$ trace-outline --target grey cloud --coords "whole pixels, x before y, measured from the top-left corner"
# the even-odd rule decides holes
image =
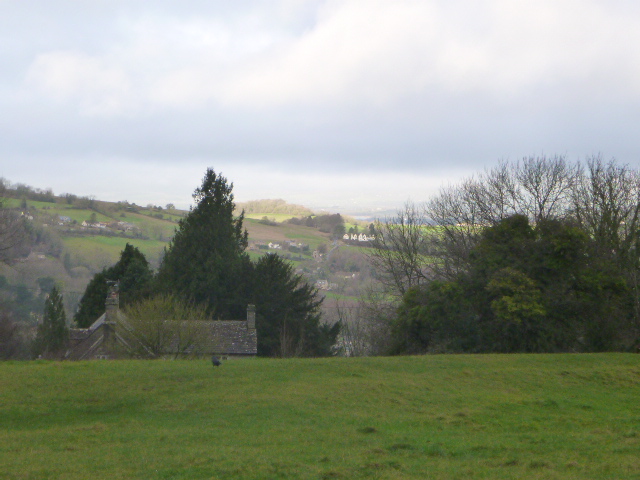
[[[540,153],[565,154],[575,158],[600,152],[639,166],[640,148],[636,132],[640,119],[640,70],[637,53],[628,43],[638,35],[631,27],[640,25],[640,9],[635,2],[589,2],[586,21],[593,22],[599,8],[606,26],[594,25],[594,43],[574,51],[588,32],[572,23],[567,26],[567,44],[542,43],[510,37],[508,12],[498,12],[501,2],[473,2],[475,13],[465,14],[465,1],[460,11],[450,2],[395,3],[400,19],[410,18],[414,6],[424,7],[425,24],[439,19],[453,23],[433,26],[442,37],[415,38],[416,46],[403,52],[408,43],[389,45],[388,51],[361,53],[357,42],[349,49],[342,42],[352,14],[360,12],[355,2],[113,2],[55,1],[5,3],[0,25],[0,109],[1,163],[3,172],[17,172],[19,162],[32,169],[49,170],[52,183],[56,181],[55,163],[68,176],[83,158],[83,183],[88,177],[100,189],[98,170],[114,157],[132,165],[189,166],[194,168],[209,164],[245,167],[246,173],[258,166],[285,173],[325,172],[357,178],[364,172],[393,172],[424,177],[444,175],[448,169],[480,169],[502,159]],[[192,28],[197,36],[215,23],[232,39],[192,47],[188,41],[173,46],[162,34]],[[364,47],[371,32],[365,21],[357,22]],[[386,30],[391,43],[398,28],[391,20]],[[104,73],[115,75],[112,82],[96,86]],[[544,31],[547,20],[540,15],[533,20]],[[60,74],[60,81],[28,76]],[[100,108],[110,95],[114,98],[113,108]],[[421,32],[421,22],[406,27],[412,32]],[[495,26],[501,41],[496,41],[487,25]],[[515,21],[525,15],[512,6]],[[609,50],[603,54],[597,49],[600,41]],[[545,2],[546,8],[562,8],[553,2]],[[314,52],[320,57],[308,59],[308,52]],[[523,2],[522,9],[537,6]],[[401,37],[407,43],[413,34]],[[437,49],[447,47],[447,56]]]

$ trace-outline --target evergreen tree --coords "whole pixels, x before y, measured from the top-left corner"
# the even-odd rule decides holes
[[[232,186],[225,178],[208,168],[201,186],[193,193],[196,204],[187,216],[180,221],[178,229],[161,263],[157,279],[159,291],[192,300],[196,304],[204,305],[213,318],[224,319],[245,318],[247,303],[256,304],[256,325],[258,332],[258,354],[266,356],[313,356],[330,355],[341,325],[328,326],[320,323],[320,302],[315,289],[307,284],[301,276],[295,274],[291,265],[277,255],[265,255],[253,265],[245,251],[249,237],[243,226],[244,213],[235,218]]]
[[[193,197],[196,203],[187,216],[180,220],[178,229],[162,260],[157,277],[159,289],[167,293],[172,293],[184,298],[191,298],[195,303],[206,305],[213,317],[219,319],[244,317],[248,300],[250,284],[251,264],[245,250],[248,243],[248,235],[243,226],[244,212],[237,217],[233,214],[235,206],[232,192],[233,184],[229,184],[226,178],[216,173],[211,169],[207,169],[201,187],[196,189]]]
[[[149,295],[152,275],[148,262],[139,249],[127,243],[118,262],[111,267],[96,274],[89,283],[81,300],[74,318],[77,325],[82,328],[88,327],[105,312],[105,301],[108,289],[107,281],[120,281],[120,305],[124,307]]]
[[[253,302],[256,306],[256,325],[258,336],[258,354],[262,356],[330,356],[340,328],[340,323],[330,326],[320,323],[320,307],[322,300],[318,295],[316,289],[308,284],[301,275],[296,275],[291,264],[275,254],[268,254],[261,257],[255,265],[254,274]]]
[[[107,287],[106,268],[102,272],[96,273],[87,286],[83,295],[78,305],[78,308],[74,316],[74,320],[77,326],[81,328],[87,328],[105,312],[105,301],[107,294]]]
[[[55,285],[45,301],[44,312],[42,323],[38,325],[37,333],[33,352],[37,355],[55,355],[65,348],[68,342],[68,330],[62,296]]]

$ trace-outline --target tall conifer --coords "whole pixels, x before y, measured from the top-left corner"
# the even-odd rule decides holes
[[[250,284],[251,264],[245,250],[248,243],[248,235],[243,226],[244,213],[234,218],[235,203],[232,192],[233,184],[228,183],[226,178],[209,168],[203,179],[202,186],[196,189],[193,196],[195,203],[188,215],[182,219],[173,239],[165,253],[158,272],[158,283],[160,290],[191,299],[197,303],[206,305],[214,318],[244,318]]]

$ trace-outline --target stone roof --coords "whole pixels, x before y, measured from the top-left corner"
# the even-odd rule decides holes
[[[211,354],[228,355],[257,355],[257,336],[255,328],[248,328],[247,321],[233,320],[215,320],[213,321],[196,321],[198,328],[203,336],[203,350]]]
[[[248,328],[247,322],[242,320],[212,320],[208,321],[193,320],[182,322],[189,325],[187,329],[193,328],[197,334],[198,340],[186,350],[189,354],[197,351],[209,355],[255,356],[257,352],[257,334],[255,328]],[[177,338],[172,340],[165,353],[171,355],[181,351]]]
[[[198,338],[197,345],[188,349],[186,353],[196,353],[208,355],[231,356],[255,356],[257,352],[257,335],[255,327],[255,320],[213,320],[209,321],[197,320],[183,321],[196,329]],[[104,336],[102,331],[105,327],[106,314],[102,314],[88,329],[70,329],[70,349],[66,357],[70,359],[84,359],[93,358],[97,355],[108,355],[108,347],[104,345]],[[115,310],[117,321],[114,325],[115,331],[115,340],[119,346],[120,356],[124,350],[136,350],[135,345],[140,344],[122,312]],[[178,338],[170,343],[165,354],[172,355],[181,351],[178,345]]]

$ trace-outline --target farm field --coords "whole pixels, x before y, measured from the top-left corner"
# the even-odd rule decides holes
[[[604,479],[639,478],[640,466],[640,357],[632,354],[557,355],[449,355],[383,358],[259,359],[228,361],[215,370],[207,360],[176,361],[10,362],[0,363],[0,478],[5,479],[205,479],[425,479]]]
[[[111,237],[95,235],[96,236],[74,237],[62,237],[65,247],[74,254],[78,261],[88,265],[92,265],[96,270],[110,266],[117,262],[127,243],[139,248],[153,266],[157,267],[164,248],[168,245],[168,242],[153,240],[135,239],[120,237]]]

